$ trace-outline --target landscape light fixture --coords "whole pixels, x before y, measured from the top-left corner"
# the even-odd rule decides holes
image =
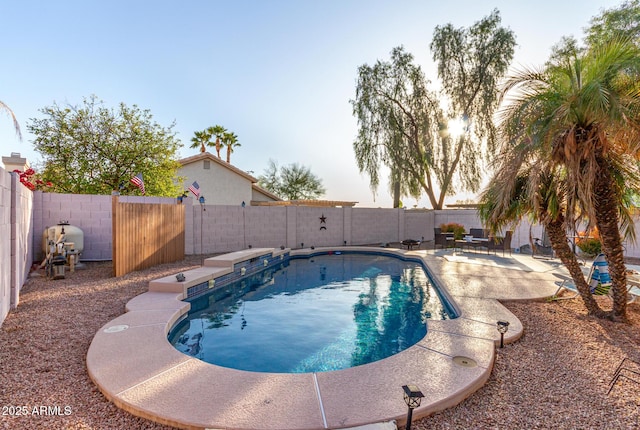
[[[500,348],[503,348],[504,344],[504,335],[508,330],[509,324],[511,324],[507,321],[497,321],[497,329],[500,334],[501,337],[500,342]]]
[[[424,396],[418,387],[414,385],[404,385],[402,387],[404,391],[404,400],[408,407],[407,422],[405,428],[407,430],[411,430],[412,414],[412,410],[420,406],[421,400]]]

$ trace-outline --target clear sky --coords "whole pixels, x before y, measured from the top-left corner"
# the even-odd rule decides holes
[[[179,155],[186,158],[199,150],[188,148],[194,132],[218,124],[237,134],[240,145],[232,155],[231,163],[257,177],[264,172],[271,157],[280,165],[302,163],[321,179],[327,191],[323,199],[357,201],[360,207],[390,207],[392,202],[385,182],[374,196],[369,187],[369,178],[357,170],[352,145],[358,127],[349,100],[354,99],[358,66],[388,59],[392,48],[402,45],[413,55],[431,81],[438,81],[429,47],[435,26],[451,23],[456,27],[469,27],[496,8],[501,12],[502,24],[515,32],[517,44],[514,65],[538,66],[547,59],[551,46],[570,34],[581,40],[591,17],[622,2],[603,0],[458,0],[454,1],[404,0],[277,0],[184,1],[0,0],[0,99],[14,110],[25,136],[21,143],[15,136],[10,118],[0,113],[0,156],[19,151],[33,163],[41,159],[26,128],[31,118],[43,117],[39,110],[54,103],[77,105],[93,93],[109,107],[116,107],[121,102],[150,110],[156,122],[166,127],[175,122],[174,130],[184,145]],[[404,199],[406,206],[426,207],[427,200]]]

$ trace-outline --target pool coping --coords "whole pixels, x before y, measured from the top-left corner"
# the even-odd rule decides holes
[[[87,370],[91,378],[108,400],[131,413],[160,423],[188,429],[218,428],[256,430],[260,429],[305,430],[352,427],[394,420],[401,424],[405,422],[407,409],[402,398],[402,385],[413,384],[419,387],[425,396],[420,407],[413,411],[414,419],[454,406],[482,387],[490,377],[500,339],[495,322],[501,319],[511,322],[503,342],[510,343],[519,339],[523,331],[521,322],[495,299],[454,295],[431,269],[430,275],[456,307],[459,317],[451,320],[430,321],[427,335],[415,345],[387,359],[339,371],[299,374],[279,374],[241,371],[208,364],[177,351],[167,340],[168,331],[189,309],[189,303],[182,301],[189,287],[231,272],[235,263],[270,253],[274,258],[288,252],[295,255],[332,251],[336,247],[298,250],[262,248],[240,251],[216,257],[201,268],[185,272],[186,281],[181,283],[173,276],[149,282],[150,291],[133,298],[126,304],[126,313],[105,324],[95,335],[87,353]],[[339,247],[339,251],[379,253],[422,260],[427,267],[436,257],[425,252],[373,247]],[[549,296],[545,289],[539,298]]]

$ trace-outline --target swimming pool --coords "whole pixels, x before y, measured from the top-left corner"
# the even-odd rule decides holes
[[[456,316],[452,306],[443,298],[421,263],[385,255],[334,252],[286,260],[279,265],[238,281],[227,288],[219,289],[191,300],[191,310],[169,333],[169,340],[178,350],[212,364],[248,371],[283,373],[303,373],[339,370],[384,359],[408,348],[425,337],[428,319],[448,319]]]

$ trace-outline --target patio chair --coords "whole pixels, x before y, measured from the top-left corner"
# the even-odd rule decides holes
[[[447,240],[447,234],[443,233],[442,234],[441,228],[435,226],[434,231],[434,250],[436,249],[439,244],[443,249],[453,246],[454,242],[455,241],[449,240]]]
[[[473,239],[488,239],[488,231],[484,229],[478,228],[472,228],[469,230],[469,234],[472,238],[466,245],[470,248],[474,248],[475,251],[478,248],[486,248],[488,253],[488,241],[478,241]]]
[[[505,251],[508,251],[511,256],[511,243],[513,232],[511,231],[506,231],[504,237],[499,238],[495,237],[496,238],[491,238],[487,244],[489,251],[493,250],[495,256],[497,250],[502,250],[503,258],[505,255]]]
[[[479,228],[472,228],[469,230],[469,234],[475,238],[485,238],[487,237],[486,232],[486,230]]]
[[[537,238],[532,237],[531,226],[530,227],[529,234],[529,238],[531,246],[533,258],[555,258],[555,253],[552,247],[545,228],[544,232],[543,230],[542,238]]]
[[[611,279],[609,273],[609,268],[604,254],[601,253],[597,256],[592,264],[591,268],[587,277],[591,292],[594,295],[608,295],[611,287]],[[557,300],[572,299],[579,296],[579,292],[572,279],[568,278],[560,282],[555,283],[560,287],[549,300]],[[575,293],[575,294],[569,297],[558,297],[558,295],[562,289],[566,289]]]

